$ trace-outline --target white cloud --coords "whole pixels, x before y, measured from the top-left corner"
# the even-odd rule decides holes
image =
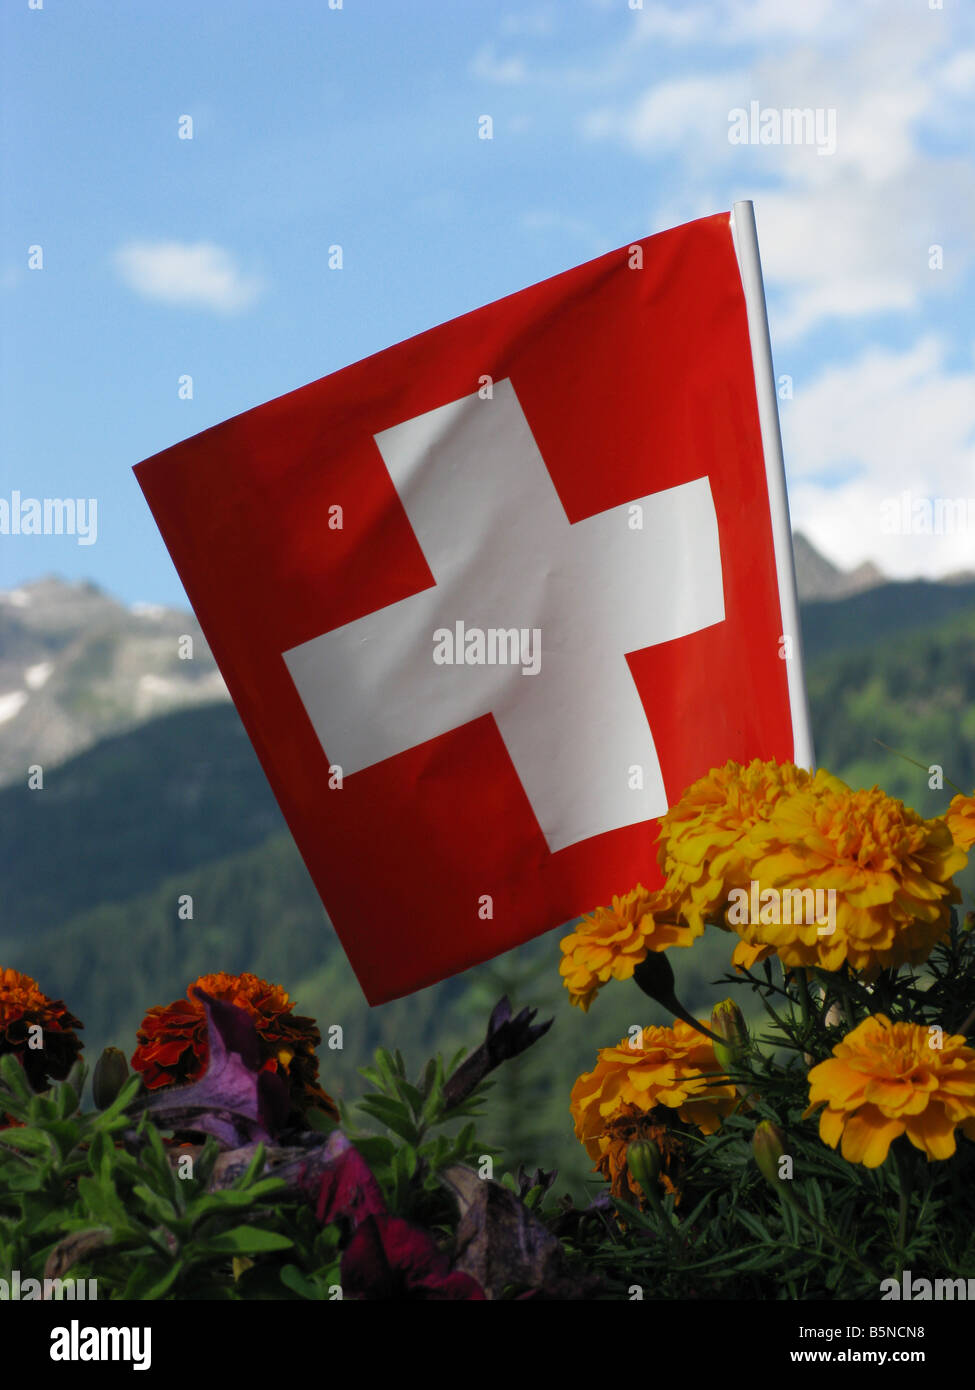
[[[781,409],[793,524],[834,560],[847,567],[871,558],[891,577],[937,576],[975,566],[975,528],[958,529],[951,534],[897,534],[885,529],[884,503],[908,493],[912,499],[965,499],[968,514],[975,518],[975,368],[948,369],[944,343],[930,335],[901,352],[873,347],[848,364],[832,366],[807,386],[797,383],[795,398]],[[847,477],[834,486],[827,479],[830,474]]]
[[[503,85],[517,85],[525,82],[528,78],[528,68],[522,56],[498,57],[494,45],[486,45],[478,51],[471,63],[470,70],[472,75],[482,80]]]
[[[737,196],[755,199],[767,283],[774,305],[773,324],[778,340],[796,339],[823,321],[918,309],[927,296],[955,289],[975,250],[965,230],[975,222],[975,166],[946,148],[926,146],[922,130],[968,129],[975,116],[969,72],[975,60],[971,48],[945,56],[946,31],[927,10],[892,4],[889,22],[870,26],[870,15],[859,12],[860,33],[851,35],[830,17],[825,43],[806,43],[794,12],[805,7],[785,7],[794,39],[777,47],[765,41],[747,67],[738,52],[733,65],[707,73],[697,70],[655,84],[630,101],[593,109],[580,120],[584,136],[614,140],[653,162],[680,160],[680,177],[669,181],[667,204],[654,210],[653,225],[669,225],[729,205]],[[731,112],[751,111],[753,101],[760,110],[807,109],[822,112],[824,130],[835,120],[835,152],[821,154],[816,145],[730,144]],[[681,17],[708,15],[716,27],[743,33],[765,13],[764,0],[732,11],[722,4],[681,11]],[[928,265],[928,247],[944,246],[944,270],[933,274]],[[664,25],[658,7],[645,13],[650,25]],[[828,4],[809,6],[826,25]]]
[[[943,82],[951,91],[970,96],[975,86],[975,48],[956,53],[945,66],[942,75]]]
[[[47,661],[34,664],[26,668],[24,677],[25,683],[30,690],[38,690],[45,685],[54,670],[54,662]]]
[[[633,41],[641,44],[662,39],[684,44],[731,46],[748,42],[760,42],[766,45],[779,39],[820,39],[825,32],[835,39],[866,18],[865,11],[878,11],[882,4],[890,5],[892,0],[859,0],[859,6],[852,6],[844,0],[803,0],[799,3],[788,3],[784,0],[685,0],[679,8],[667,4],[644,0],[644,9],[634,12]]]
[[[116,267],[124,283],[143,297],[173,304],[207,308],[222,313],[240,312],[253,304],[264,288],[261,280],[242,272],[229,252],[216,244],[203,242],[193,244],[170,241],[166,242],[131,242],[119,248],[114,257]]]
[[[27,702],[29,696],[23,691],[0,694],[0,723],[5,723],[16,717]]]
[[[612,137],[622,140],[635,152],[655,157],[674,149],[693,151],[698,158],[705,156],[709,164],[730,158],[720,143],[727,145],[728,115],[742,88],[744,74],[727,73],[715,76],[695,76],[662,82],[647,91],[634,103],[624,110],[605,107],[594,110],[582,119],[582,133],[592,138]]]
[[[501,32],[508,35],[518,35],[523,34],[541,36],[550,34],[556,28],[556,13],[554,4],[549,4],[534,10],[526,10],[521,13],[508,15],[502,18],[500,24]]]
[[[761,192],[755,198],[765,277],[770,289],[777,291],[769,312],[776,343],[789,343],[826,319],[853,319],[874,313],[915,310],[926,295],[946,288],[945,272],[929,270],[928,249],[938,225],[947,230],[951,222],[946,213],[932,215],[936,207],[944,208],[949,189],[929,170],[910,185],[895,180],[878,203],[864,197],[861,183],[849,176],[824,187],[800,192]],[[975,190],[970,171],[961,170],[957,187],[959,201],[969,202],[975,211]]]

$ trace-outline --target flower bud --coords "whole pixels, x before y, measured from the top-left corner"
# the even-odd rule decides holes
[[[635,968],[632,976],[633,980],[646,995],[702,1034],[715,1042],[715,1035],[687,1011],[677,998],[675,992],[675,977],[670,963],[663,951],[650,951]]]
[[[780,1127],[769,1121],[762,1121],[756,1127],[753,1139],[753,1150],[755,1159],[761,1173],[769,1183],[777,1188],[782,1186],[779,1173],[779,1159],[785,1154],[785,1136]]]
[[[652,1140],[638,1139],[629,1143],[626,1150],[626,1160],[628,1171],[639,1185],[645,1196],[651,1200],[658,1195],[657,1181],[661,1168],[662,1159],[659,1148]]]
[[[672,967],[664,951],[649,951],[644,960],[635,967],[633,974],[634,981],[645,994],[652,999],[669,1007],[674,996],[675,979]]]
[[[738,1005],[730,998],[715,1004],[711,1018],[711,1027],[713,1032],[720,1040],[713,1043],[715,1055],[719,1064],[728,1075],[738,1069],[748,1048],[749,1038],[743,1015]]]
[[[119,1048],[110,1046],[104,1049],[95,1066],[92,1081],[92,1091],[94,1103],[97,1109],[104,1110],[112,1104],[128,1077],[128,1067],[124,1053]]]

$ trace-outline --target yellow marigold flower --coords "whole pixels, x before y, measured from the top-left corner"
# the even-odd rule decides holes
[[[950,927],[950,904],[961,900],[951,876],[964,867],[968,855],[954,843],[943,819],[927,820],[878,788],[854,791],[840,784],[802,790],[777,801],[766,823],[752,828],[742,851],[750,859],[747,872],[763,894],[771,887],[809,893],[835,891],[835,930],[822,932],[814,913],[782,910],[734,926],[746,944],[773,946],[785,966],[838,970],[845,961],[871,978],[883,968],[922,963]],[[806,921],[776,921],[775,917],[804,916]]]
[[[971,796],[957,795],[951,802],[944,818],[948,826],[955,844],[966,851],[975,846],[975,791]]]
[[[833,1049],[833,1056],[809,1071],[810,1103],[806,1116],[825,1103],[820,1119],[820,1139],[834,1149],[842,1138],[841,1152],[844,1158],[873,1169],[885,1161],[891,1142],[905,1133],[913,1146],[926,1153],[928,1161],[950,1158],[956,1150],[955,1127],[975,1141],[975,1052],[962,1036],[940,1036],[940,1046],[933,1046],[927,1026],[892,1022],[883,1014],[869,1016]]]
[[[594,1160],[598,1162],[605,1154],[609,1122],[627,1114],[626,1106],[653,1117],[656,1123],[667,1123],[668,1111],[707,1134],[713,1133],[738,1102],[735,1088],[722,1078],[711,1042],[682,1020],[676,1020],[673,1027],[647,1027],[631,1047],[631,1038],[624,1038],[618,1046],[599,1051],[594,1071],[579,1076],[570,1095],[576,1135]]]
[[[661,818],[658,859],[667,879],[667,887],[683,896],[683,915],[700,931],[708,920],[718,919],[730,888],[746,885],[751,875],[741,848],[747,831],[766,820],[780,798],[812,784],[817,788],[842,782],[823,772],[813,775],[794,764],[755,760],[746,766],[729,761],[723,768],[715,768],[690,786],[678,802]]]
[[[601,907],[583,919],[576,929],[562,940],[560,971],[572,1003],[587,1011],[601,986],[611,978],[623,980],[631,978],[635,968],[652,951],[661,951],[670,946],[690,946],[704,927],[692,928],[678,914],[679,895],[667,890],[649,891],[639,885],[621,898],[614,896],[611,907]]]
[[[732,954],[732,962],[735,967],[740,967],[749,970],[755,965],[775,954],[774,947],[767,945],[754,945],[744,940],[739,940]]]

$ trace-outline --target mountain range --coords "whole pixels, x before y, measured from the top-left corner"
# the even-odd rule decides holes
[[[230,698],[196,620],[184,611],[146,604],[127,607],[89,583],[67,583],[53,576],[0,593],[0,784],[25,775],[29,764],[54,765],[89,747],[108,734],[137,725],[173,709]]]
[[[0,786],[25,777],[30,765],[55,766],[95,745],[103,737],[133,728],[174,710],[230,699],[195,616],[182,610],[148,603],[126,606],[91,583],[68,583],[52,575],[0,593]],[[800,532],[793,537],[798,592],[802,603],[825,603],[888,587],[884,575],[870,562],[846,572],[823,557]],[[963,608],[965,575],[934,586],[917,581],[937,613],[951,607],[953,593]],[[806,639],[816,641],[823,621],[817,619]]]

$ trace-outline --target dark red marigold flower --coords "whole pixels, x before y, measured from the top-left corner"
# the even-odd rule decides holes
[[[197,987],[213,998],[242,1008],[253,1021],[262,1049],[262,1069],[281,1073],[288,1081],[295,1123],[310,1106],[338,1118],[337,1106],[330,1096],[318,1085],[318,1061],[315,1051],[322,1037],[313,1019],[292,1014],[294,1006],[286,991],[249,973],[236,975],[220,972],[202,976],[187,988],[187,998],[148,1010],[137,1033],[138,1046],[132,1058],[132,1067],[142,1074],[145,1086],[150,1090],[194,1081],[204,1074],[209,1060],[205,1010],[192,993]]]
[[[18,1058],[34,1091],[44,1091],[53,1081],[65,1079],[84,1047],[74,1030],[83,1028],[83,1024],[66,1009],[63,1001],[48,999],[32,978],[11,968],[0,968],[0,1055],[10,1053]],[[40,1036],[42,1047],[30,1046],[31,1038]],[[9,1122],[9,1118],[0,1113],[0,1127]],[[41,1028],[41,1034],[31,1033],[35,1024]]]

